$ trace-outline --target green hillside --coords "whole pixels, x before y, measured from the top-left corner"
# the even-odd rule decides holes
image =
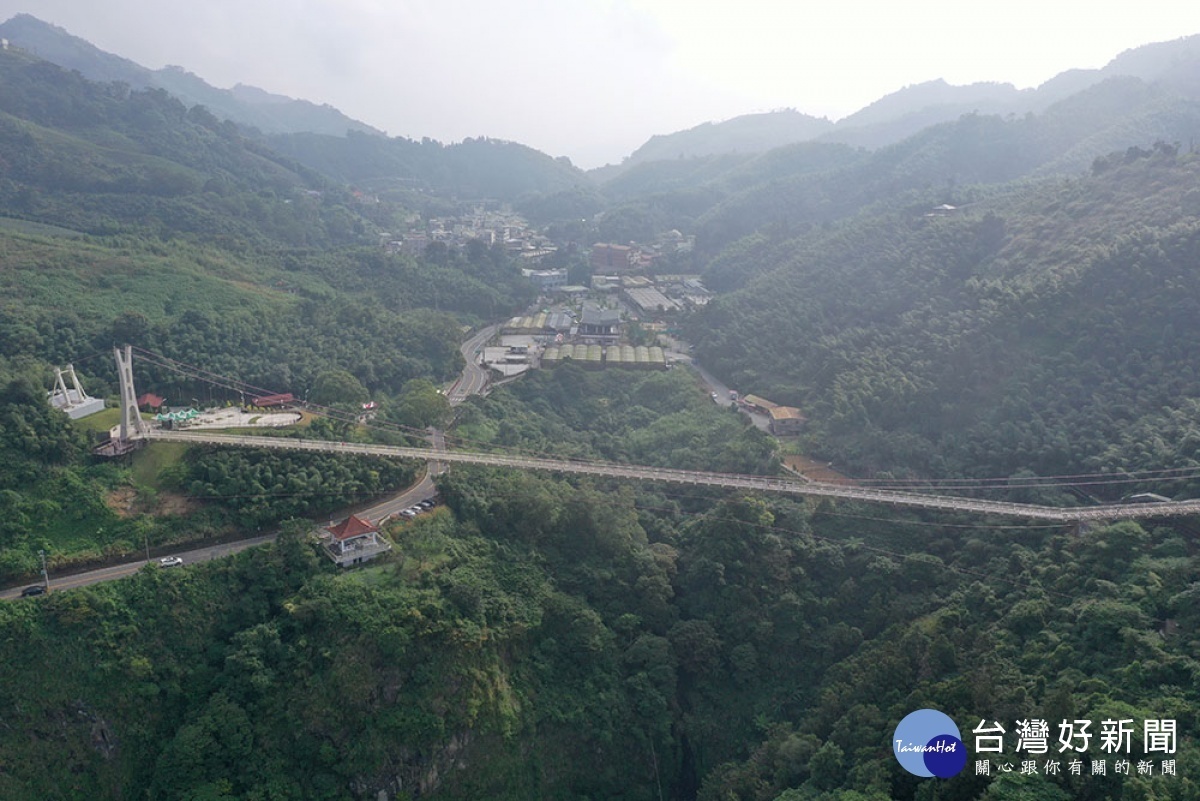
[[[626,169],[644,163],[733,154],[757,154],[794,143],[811,140],[833,129],[834,125],[829,120],[812,116],[790,109],[765,113],[744,115],[716,123],[708,122],[683,131],[653,137],[627,157],[620,167]]]
[[[924,799],[931,784],[902,770],[890,752],[898,720],[916,708],[944,709],[967,735],[982,720],[1130,720],[1136,721],[1131,754],[1143,755],[1142,720],[1177,721],[1176,777],[1112,772],[1113,755],[1101,751],[1096,738],[1083,759],[1107,757],[1108,774],[977,776],[974,764],[953,779],[936,782],[939,798],[1196,798],[1195,561],[1185,541],[1163,529],[1152,534],[1130,523],[1093,531],[1088,541],[1050,531],[977,528],[964,521],[893,519],[869,522],[869,511],[737,498],[706,506],[688,496],[457,469],[442,487],[449,507],[395,529],[396,558],[390,562],[342,575],[290,533],[275,547],[169,572],[151,566],[132,579],[0,606],[0,794],[15,801],[69,794],[93,799]],[[1165,616],[1179,627],[1160,634]]]
[[[268,133],[279,133],[304,131],[341,136],[351,129],[382,136],[378,130],[346,116],[332,107],[272,94],[250,87],[239,85],[227,90],[215,88],[180,67],[170,66],[153,71],[119,56],[105,52],[59,27],[44,22],[28,14],[18,14],[0,25],[0,35],[16,46],[69,71],[76,71],[89,80],[104,83],[118,82],[138,90],[163,89],[188,106],[202,105],[221,119]]]
[[[74,363],[91,395],[113,397],[116,392],[112,345],[127,343],[269,391],[350,403],[397,400],[393,422],[407,423],[405,400],[422,386],[449,379],[460,367],[459,341],[463,323],[521,308],[531,291],[502,249],[476,248],[424,257],[383,253],[377,233],[413,212],[387,202],[364,206],[345,189],[269,150],[197,107],[187,109],[158,89],[142,92],[91,82],[13,49],[0,52],[4,92],[0,99],[0,334],[0,438],[6,450],[0,473],[5,512],[0,573],[10,579],[33,574],[39,548],[56,568],[135,552],[142,546],[232,534],[238,526],[268,524],[297,513],[317,513],[362,500],[402,482],[402,476],[375,468],[305,462],[309,487],[320,485],[314,504],[264,503],[249,509],[225,488],[206,504],[165,504],[156,499],[186,494],[188,470],[203,479],[206,464],[147,456],[144,463],[99,465],[88,458],[90,428],[58,421],[39,395],[54,367]],[[244,393],[144,363],[137,370],[138,385],[180,403],[198,397],[214,403],[242,401]],[[278,468],[268,457],[254,457],[249,464],[224,465],[222,472],[257,482]],[[309,433],[347,439],[359,434],[334,427]],[[161,462],[174,479],[153,475],[145,466]]]
[[[959,798],[1195,798],[1196,641],[1194,595],[1200,567],[1185,538],[1170,528],[1123,524],[1091,530],[1086,539],[1056,529],[958,517],[888,513],[852,505],[719,496],[692,487],[634,487],[458,467],[440,482],[445,508],[389,528],[394,556],[365,569],[338,573],[302,539],[307,525],[290,525],[276,546],[180,570],[145,569],[132,579],[0,605],[0,750],[10,766],[0,774],[0,795],[20,801],[70,791],[84,797],[327,799],[410,798],[837,799],[922,799],[930,785],[902,771],[889,748],[896,721],[918,707],[942,708],[966,732],[979,721],[1136,719],[1132,754],[1143,751],[1142,720],[1168,718],[1177,721],[1176,775],[1007,775],[981,776],[972,768],[938,785],[940,795]],[[533,450],[658,456],[675,465],[668,442],[709,468],[731,455],[752,453],[766,439],[735,414],[706,402],[680,370],[632,378],[563,367],[473,403],[461,435]],[[208,460],[207,469],[233,478],[228,462]],[[275,475],[311,474],[275,463]]]
[[[872,152],[830,142],[807,142],[781,147],[755,157],[716,156],[639,164],[606,178],[600,189],[627,214],[640,217],[638,228],[656,231],[677,228],[695,233],[698,251],[710,260],[739,238],[770,228],[796,232],[848,218],[876,204],[900,203],[907,192],[919,192],[952,203],[961,188],[982,184],[998,184],[1038,175],[1075,175],[1088,169],[1096,156],[1130,147],[1146,147],[1157,141],[1189,143],[1200,128],[1200,102],[1180,95],[1173,88],[1119,75],[1094,84],[1035,112],[1017,117],[968,113],[951,122],[918,126],[918,132]],[[740,275],[721,275],[715,289],[731,289],[758,267],[752,265]]]
[[[342,183],[355,184],[385,194],[417,190],[445,195],[513,200],[524,194],[547,194],[590,184],[590,178],[564,158],[556,159],[519,143],[483,138],[469,139],[448,146],[428,138],[419,142],[399,137],[385,138],[349,132],[345,138],[310,134],[275,135],[266,139],[273,149]]]
[[[1195,186],[1200,160],[1166,144],[1147,150],[1133,149],[1096,160],[1092,174],[1073,179],[1055,179],[994,192],[960,193],[972,202],[945,216],[930,215],[942,194],[915,194],[899,205],[796,239],[762,237],[744,242],[718,263],[724,271],[755,263],[755,276],[742,290],[716,300],[690,324],[702,358],[746,390],[806,408],[814,446],[858,472],[889,471],[929,476],[1002,476],[1025,469],[1046,475],[1152,466],[1142,453],[1112,447],[1132,425],[1152,426],[1200,394],[1191,342],[1200,323],[1200,293],[1194,261],[1200,224]],[[1186,464],[1193,457],[1186,439],[1155,451],[1155,469]],[[1170,494],[1190,495],[1194,488],[1170,486]]]
[[[782,450],[800,450],[864,481],[1021,480],[1008,496],[1025,502],[1086,504],[1143,491],[1198,498],[1200,387],[1200,156],[1189,150],[1200,106],[1179,96],[1188,74],[1168,50],[1147,54],[1142,77],[1111,76],[1028,116],[965,115],[873,152],[827,142],[637,164],[599,180],[522,145],[479,138],[452,145],[362,134],[258,136],[158,90],[92,82],[12,48],[0,54],[0,579],[32,585],[46,554],[54,591],[0,603],[0,799],[331,801],[527,799],[650,801],[1191,801],[1200,798],[1200,554],[1191,517],[1067,526],[861,504],[455,465],[437,478],[438,508],[383,525],[393,550],[368,566],[336,569],[310,536],[315,525],[413,483],[423,466],[379,458],[154,444],[123,460],[94,459],[92,439],[116,421],[112,409],[76,424],[45,402],[52,368],[72,362],[93,395],[115,394],[111,346],[124,343],[246,384],[211,384],[158,358],[138,360],[137,385],[179,403],[243,405],[257,391],[289,392],[342,411],[339,420],[306,414],[289,436],[404,443],[430,424],[445,426],[450,446],[773,476]],[[699,247],[658,267],[701,271],[715,298],[676,320],[699,362],[738,389],[802,408],[805,433],[785,445],[709,395],[692,369],[588,371],[570,363],[532,373],[451,409],[436,387],[459,372],[463,332],[528,308],[535,294],[502,242],[398,254],[383,246],[425,211],[510,201],[561,239],[560,262],[586,277],[586,247],[678,228]],[[940,709],[957,724],[971,755],[964,771],[946,780],[912,776],[892,754],[897,722],[918,708]],[[167,570],[151,564],[127,579],[68,589],[66,571],[278,530],[275,544]],[[1055,755],[1060,723],[1092,722],[1091,748]],[[1048,753],[1029,771],[1021,726],[1046,721]],[[1133,724],[1127,756],[1101,747],[1103,722]],[[1003,755],[979,752],[973,734],[982,721],[1004,726]],[[1153,751],[1146,722],[1174,723],[1172,748]],[[380,403],[371,427],[358,420],[368,399]]]

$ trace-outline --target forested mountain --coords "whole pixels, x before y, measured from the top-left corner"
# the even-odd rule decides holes
[[[709,122],[675,133],[654,136],[625,159],[620,166],[624,169],[641,163],[719,155],[746,153],[760,153],[781,146],[814,138],[833,129],[833,124],[829,120],[800,113],[793,109],[745,115],[717,123]]]
[[[200,106],[189,109],[160,89],[133,91],[121,84],[97,84],[18,50],[0,51],[0,77],[6,88],[0,107],[0,134],[4,142],[0,198],[11,216],[96,234],[135,229],[162,236],[189,234],[215,238],[227,234],[254,241],[270,240],[292,244],[343,244],[361,240],[362,229],[342,204],[314,202],[304,192],[327,188],[326,180],[245,137],[230,123],[222,123]]]
[[[383,135],[379,130],[346,116],[332,107],[272,94],[256,88],[238,85],[229,90],[216,88],[178,66],[151,70],[119,56],[108,53],[58,27],[44,22],[28,14],[18,14],[0,25],[0,36],[43,59],[69,70],[77,71],[86,78],[102,83],[121,82],[136,90],[159,88],[168,92],[187,106],[201,105],[222,120],[227,119],[269,134],[304,131],[339,136],[351,131]]]
[[[222,502],[189,517],[174,518],[152,500],[181,490],[180,454],[147,457],[150,468],[93,464],[88,457],[93,422],[65,426],[41,395],[51,367],[75,362],[89,391],[100,398],[115,392],[111,345],[128,343],[273,392],[328,394],[322,403],[394,402],[394,420],[410,426],[429,423],[405,418],[405,401],[453,375],[461,363],[458,344],[463,323],[517,311],[532,292],[502,248],[476,246],[424,256],[386,254],[377,232],[396,229],[414,210],[383,202],[363,204],[347,190],[280,155],[199,107],[187,108],[159,88],[136,92],[123,85],[94,83],[16,49],[0,51],[0,252],[2,256],[0,316],[0,490],[5,519],[0,540],[0,572],[10,577],[32,573],[40,548],[59,566],[131,552],[139,542],[151,544],[229,534],[238,525],[274,523],[285,514],[331,509],[393,485],[402,474],[371,467],[299,460],[287,463],[306,472],[311,504]],[[202,396],[207,402],[241,401],[241,392],[212,387],[164,369],[140,365],[137,380],[177,404]],[[230,475],[273,488],[277,461],[213,458],[218,479],[201,462],[190,469],[227,495]],[[105,502],[116,494],[139,498],[131,510]],[[177,464],[173,481],[162,478],[167,464]],[[346,439],[354,433],[337,428],[324,433]],[[101,414],[97,428],[113,422]]]
[[[710,222],[727,208],[737,209],[740,202],[762,201],[767,207],[778,204],[781,214],[786,208],[785,199],[776,194],[790,182],[805,183],[827,175],[837,185],[836,177],[868,158],[867,152],[836,144],[808,142],[776,148],[758,155],[723,155],[636,164],[589,194],[598,199],[597,208],[603,209],[592,238],[607,241],[652,241],[659,233],[672,229],[695,232],[706,257],[710,257],[726,242],[759,225],[775,223],[780,216],[772,212],[768,217],[736,222],[746,229]],[[579,206],[561,203],[545,203],[542,221],[571,220],[566,211]],[[844,212],[824,203],[835,216]]]
[[[1024,469],[1045,475],[1184,465],[1196,458],[1191,437],[1159,437],[1137,444],[1124,437],[1130,429],[1167,431],[1200,393],[1200,366],[1189,343],[1200,333],[1200,292],[1194,260],[1200,241],[1200,209],[1196,188],[1200,158],[1163,143],[1149,149],[1134,148],[1097,159],[1089,175],[1068,179],[1056,178],[992,191],[956,192],[957,211],[936,211],[944,192],[919,192],[842,224],[793,237],[778,232],[744,240],[712,267],[730,272],[752,263],[756,274],[743,289],[714,301],[690,326],[702,358],[749,391],[797,404],[811,412],[814,444],[856,472],[895,471],[920,475],[1004,476]],[[1168,494],[1191,496],[1200,488],[1170,484]]]
[[[335,109],[264,92],[256,88],[239,85],[230,90],[216,89],[178,66],[154,71],[103,51],[57,27],[22,13],[0,25],[0,36],[43,59],[102,84],[117,84],[109,92],[156,89],[167,93],[194,116],[209,115],[217,121],[230,121],[253,130],[244,132],[243,145],[260,133],[266,136],[265,147],[311,169],[339,184],[359,184],[375,191],[393,191],[405,197],[412,192],[455,196],[512,199],[524,194],[547,194],[591,181],[565,159],[555,159],[517,143],[480,138],[449,145],[426,139],[420,142],[383,136],[378,130],[344,116]],[[146,140],[156,139],[156,130],[145,132]]]
[[[938,787],[953,798],[1108,798],[1178,791],[1167,797],[1194,798],[1196,674],[1195,586],[1200,570],[1186,540],[1170,529],[1123,524],[1092,531],[1086,539],[1054,530],[907,514],[768,498],[720,497],[696,488],[614,485],[458,467],[440,482],[447,508],[389,529],[397,544],[394,561],[343,574],[317,558],[303,539],[307,524],[288,525],[278,545],[174,573],[148,567],[132,579],[0,606],[0,750],[10,767],[0,774],[0,795],[15,799],[43,797],[66,785],[91,798],[122,798],[134,787],[150,798],[434,798],[813,799],[817,801],[924,799],[927,785],[899,768],[889,744],[896,721],[917,707],[944,708],[965,730],[978,719],[1175,717],[1180,725],[1177,775],[980,776],[970,769]],[[628,377],[567,366],[470,403],[462,434],[474,442],[579,455],[628,453],[658,463],[745,469],[768,452],[767,439],[736,413],[709,404],[681,371]],[[264,470],[311,483],[316,467],[272,461],[257,470],[201,454],[192,482],[261,481]]]
[[[1200,300],[1200,157],[1188,149],[1200,112],[1172,83],[1112,75],[1030,116],[962,115],[874,152],[827,141],[634,165],[600,189],[570,165],[511,143],[475,139],[452,146],[363,135],[259,137],[156,89],[97,83],[11,48],[0,56],[0,577],[32,582],[43,550],[55,579],[68,567],[282,526],[279,542],[231,558],[0,604],[0,798],[175,799],[624,799],[628,801],[990,801],[1199,799],[1200,563],[1190,518],[1067,529],[975,517],[457,466],[439,479],[441,509],[384,527],[395,549],[367,568],[338,571],[310,543],[312,525],[412,482],[420,466],[372,459],[153,444],[124,461],[94,461],[89,438],[113,423],[112,410],[74,423],[45,403],[50,367],[73,361],[93,395],[113,394],[112,343],[128,343],[270,391],[293,392],[342,410],[341,419],[304,419],[304,436],[394,442],[450,416],[436,385],[455,374],[463,329],[525,308],[534,294],[502,247],[433,248],[418,256],[385,253],[378,233],[399,231],[417,209],[395,201],[459,193],[512,199],[544,221],[567,219],[610,240],[676,226],[698,236],[696,263],[719,296],[680,324],[702,362],[739,389],[802,407],[809,426],[795,446],[865,479],[1022,478],[1019,500],[1060,504],[1071,487],[1041,477],[1152,471],[1190,477],[1075,489],[1079,504],[1141,490],[1197,497]],[[684,366],[661,372],[588,371],[571,364],[535,373],[460,406],[448,442],[466,447],[738,472],[776,473],[781,446],[736,411],[713,403]],[[941,708],[967,734],[980,720],[1004,722],[1011,757],[1019,721],[1134,720],[1133,760],[1144,750],[1143,720],[1177,722],[1176,774],[1003,771],[1000,757],[946,781],[905,773],[891,752],[897,721],[918,708]],[[245,403],[242,391],[139,361],[139,388],[182,401]],[[355,423],[367,399],[381,402],[374,428]],[[1095,740],[1083,759],[1113,759]]]
[[[951,122],[966,114],[1001,116],[1039,114],[1056,103],[1111,78],[1136,78],[1172,95],[1200,101],[1200,35],[1138,47],[1119,54],[1102,69],[1073,69],[1059,74],[1034,89],[1019,89],[1008,83],[982,82],[957,87],[939,79],[902,88],[833,123],[791,110],[741,116],[718,123],[707,123],[676,133],[655,135],[619,165],[611,165],[591,172],[598,182],[607,184],[629,168],[645,162],[695,158],[701,156],[761,153],[774,147],[814,140],[875,149],[902,141],[933,125]]]
[[[913,190],[938,195],[938,203],[953,202],[960,187],[995,184],[1041,174],[1075,174],[1087,169],[1097,155],[1129,147],[1147,146],[1156,141],[1188,143],[1200,129],[1200,103],[1136,78],[1110,78],[1051,106],[1042,113],[1010,118],[972,114],[928,128],[895,144],[871,152],[833,143],[804,143],[783,147],[751,159],[725,157],[636,166],[601,188],[633,211],[649,209],[651,221],[669,217],[673,227],[687,227],[696,232],[698,248],[709,258],[738,238],[772,226],[796,232],[842,219],[878,203],[890,204]],[[750,264],[744,272],[714,274],[716,288],[729,288],[759,266]]]
[[[376,191],[412,190],[472,198],[482,197],[511,200],[525,194],[548,194],[591,183],[586,175],[564,158],[557,159],[518,143],[483,138],[469,139],[450,145],[427,139],[418,142],[400,137],[386,138],[350,133],[345,138],[309,134],[290,134],[267,137],[273,149],[315,169],[339,182],[361,185]]]

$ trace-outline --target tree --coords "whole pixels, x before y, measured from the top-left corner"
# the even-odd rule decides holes
[[[370,396],[368,391],[356,377],[344,370],[328,370],[318,375],[313,384],[310,396],[312,402],[322,405],[331,405],[335,403],[362,403],[367,401]]]
[[[826,742],[815,753],[809,763],[810,781],[818,790],[831,790],[841,785],[844,778],[844,751],[833,742]]]
[[[451,408],[448,400],[429,379],[412,379],[405,384],[394,415],[395,419],[404,425],[420,428],[443,426],[450,416]]]

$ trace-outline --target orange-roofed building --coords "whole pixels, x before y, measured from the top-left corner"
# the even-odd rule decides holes
[[[165,403],[165,398],[154,393],[149,392],[137,397],[136,402],[138,408],[148,412],[157,412]]]
[[[379,535],[378,526],[356,515],[352,515],[340,523],[326,528],[328,542],[324,545],[327,555],[340,567],[361,563],[370,560],[391,549],[391,544]]]
[[[796,407],[778,406],[768,409],[771,432],[777,436],[790,436],[799,434],[806,422],[806,418]]]

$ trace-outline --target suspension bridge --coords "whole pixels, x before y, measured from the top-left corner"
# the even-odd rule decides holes
[[[166,429],[143,420],[138,412],[132,374],[133,355],[130,347],[115,350],[121,389],[121,419],[107,448],[112,455],[128,452],[144,442],[163,441],[227,446],[293,450],[397,458],[604,477],[644,482],[656,482],[855,501],[901,507],[1010,517],[1067,524],[1095,521],[1183,516],[1200,513],[1200,499],[1149,503],[1060,507],[973,498],[943,494],[828,483],[792,478],[698,471],[624,464],[595,460],[558,459],[527,455],[331,441],[325,440]],[[156,363],[200,379],[202,370],[171,367],[179,363],[160,357]]]

